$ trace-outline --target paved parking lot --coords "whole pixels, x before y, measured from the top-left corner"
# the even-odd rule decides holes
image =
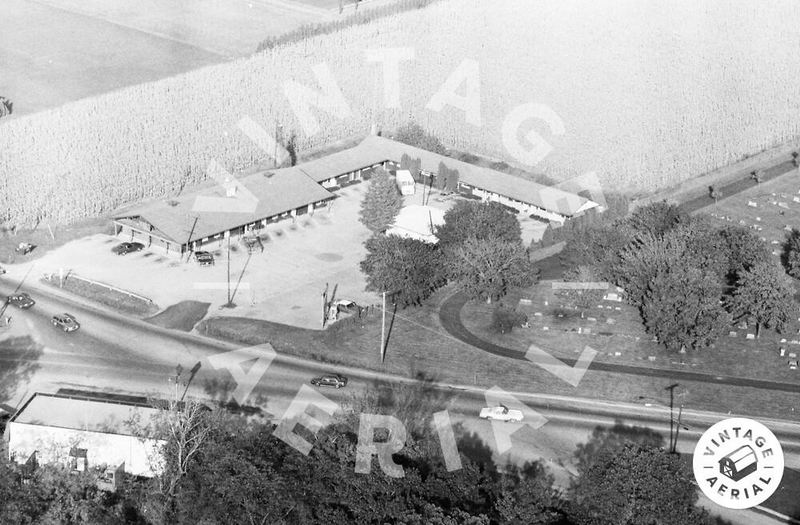
[[[367,183],[361,183],[338,191],[339,196],[329,208],[317,210],[313,215],[298,216],[295,222],[288,220],[273,224],[261,231],[265,251],[248,255],[243,244],[235,237],[231,239],[231,288],[236,309],[219,309],[227,300],[227,274],[226,243],[206,248],[216,255],[216,264],[211,267],[199,267],[196,262],[165,255],[161,252],[147,250],[122,256],[111,254],[111,248],[122,240],[108,235],[96,235],[71,242],[30,264],[9,266],[11,277],[22,277],[33,263],[29,279],[37,279],[44,273],[58,273],[60,268],[90,279],[109,284],[150,298],[163,309],[182,300],[195,300],[213,303],[208,314],[254,317],[310,328],[321,328],[321,296],[326,284],[338,285],[337,298],[354,300],[360,304],[377,304],[378,296],[364,291],[365,281],[358,264],[366,254],[363,243],[371,234],[358,220],[358,213]]]

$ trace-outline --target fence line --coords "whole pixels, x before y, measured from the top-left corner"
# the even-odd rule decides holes
[[[152,300],[148,298],[123,289],[118,288],[108,284],[82,277],[72,272],[67,272],[63,277],[63,281],[72,278],[78,279],[93,285],[100,286],[143,301],[149,304],[153,304]],[[44,278],[51,282],[52,282],[56,279],[61,279],[58,275],[52,273],[48,274],[44,274]]]

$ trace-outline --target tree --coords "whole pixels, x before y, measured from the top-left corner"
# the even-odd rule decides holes
[[[435,180],[435,186],[439,191],[444,191],[448,184],[448,180],[451,172],[449,168],[441,161],[438,166],[437,172],[434,178]]]
[[[555,294],[570,305],[580,310],[581,318],[584,318],[585,312],[588,308],[595,307],[603,298],[605,294],[605,289],[597,288],[564,288],[558,290]],[[575,268],[568,270],[564,273],[564,279],[565,283],[590,283],[597,284],[600,280],[596,272],[593,267],[586,265],[580,265]]]
[[[688,215],[681,211],[677,205],[668,203],[665,201],[660,201],[643,206],[635,210],[627,219],[628,223],[637,232],[651,234],[657,236],[662,236],[668,231],[687,219]]]
[[[452,251],[449,259],[453,278],[467,295],[474,299],[483,299],[488,303],[505,295],[510,287],[518,286],[523,287],[530,286],[538,280],[538,269],[534,268],[527,251],[520,243],[514,243],[494,238],[483,239],[469,238]]]
[[[521,242],[521,228],[516,216],[512,214],[501,205],[494,202],[485,203],[473,201],[458,201],[444,216],[444,224],[436,228],[436,235],[439,241],[439,245],[444,249],[461,245],[467,238],[484,239],[493,239],[517,244]]]
[[[376,171],[375,175],[371,178],[360,212],[360,221],[368,228],[374,232],[381,232],[388,228],[393,222],[402,207],[402,198],[394,180],[386,170],[381,169]]]
[[[709,197],[715,201],[715,206],[717,203],[718,199],[722,197],[722,192],[713,185],[709,186]]]
[[[637,525],[641,524],[662,525],[698,525],[711,522],[707,512],[696,507],[698,496],[689,467],[682,462],[679,456],[656,447],[627,444],[620,450],[603,452],[597,459],[579,478],[573,489],[575,509],[571,516],[577,524],[594,524]]]
[[[725,243],[728,261],[728,281],[734,283],[741,272],[751,269],[754,265],[771,260],[771,254],[765,242],[759,238],[746,228],[736,225],[729,225],[722,228],[719,233]],[[800,248],[800,239],[798,239],[798,248]]]
[[[605,455],[615,454],[623,449],[626,444],[634,444],[646,447],[659,448],[663,447],[664,439],[659,433],[647,427],[641,427],[626,425],[617,419],[613,427],[597,426],[593,431],[591,437],[587,443],[578,445],[574,454],[576,461],[576,469],[580,475],[585,473],[600,459]]]
[[[447,153],[446,149],[438,138],[428,132],[415,122],[412,121],[397,129],[392,138],[397,141],[429,151],[443,155]]]
[[[0,96],[0,118],[11,114],[13,109],[13,103],[5,97]]]
[[[513,327],[522,325],[528,321],[527,315],[514,309],[499,303],[492,312],[492,326],[495,331],[502,333],[511,332]]]
[[[791,276],[800,280],[800,230],[793,228],[791,232],[787,236],[787,238],[783,246],[783,258],[787,272]]]
[[[770,262],[756,264],[753,268],[741,273],[732,296],[728,299],[728,305],[735,318],[740,319],[750,317],[754,318],[756,323],[756,337],[760,336],[760,327],[774,328],[779,332],[783,332],[787,324],[792,317],[794,290],[792,284],[779,266]]]
[[[443,256],[436,246],[419,240],[389,235],[385,236],[377,234],[369,238],[365,243],[368,252],[366,257],[359,265],[367,277],[367,290],[380,293],[384,291],[396,291],[395,301],[402,306],[419,305],[434,291],[445,282]]]
[[[459,180],[459,172],[455,169],[450,169],[448,175],[445,189],[449,192],[454,193],[458,192]]]
[[[678,350],[684,347],[695,349],[708,347],[727,331],[731,321],[730,316],[720,303],[721,291],[719,283],[715,276],[694,267],[677,267],[658,272],[649,284],[642,305],[642,313],[648,332],[656,336],[661,343],[671,350]]]

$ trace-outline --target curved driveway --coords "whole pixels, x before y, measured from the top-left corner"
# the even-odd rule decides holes
[[[796,393],[800,393],[800,384],[788,383],[729,376],[719,376],[697,372],[674,370],[608,363],[594,361],[589,365],[590,370],[683,380],[734,386],[749,387]],[[500,346],[484,340],[472,333],[466,328],[461,320],[461,311],[468,299],[462,292],[456,292],[445,300],[439,311],[439,318],[443,327],[450,335],[467,344],[497,356],[525,361],[525,357],[522,351]],[[570,367],[575,365],[577,359],[563,358],[558,358]]]

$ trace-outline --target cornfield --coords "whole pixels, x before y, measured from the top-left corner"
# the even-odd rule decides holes
[[[536,128],[554,148],[535,168],[557,179],[595,170],[608,189],[644,191],[670,185],[800,136],[800,89],[795,80],[800,69],[800,35],[794,26],[800,7],[786,0],[765,3],[713,0],[701,3],[679,0],[665,4],[632,0],[508,0],[501,2],[442,0],[420,10],[392,13],[383,18],[268,49],[252,57],[129,88],[0,123],[0,218],[8,226],[28,227],[43,221],[68,223],[82,218],[104,214],[126,203],[176,194],[180,189],[206,179],[205,168],[212,159],[234,172],[268,157],[235,126],[240,119],[248,116],[271,133],[279,123],[284,137],[297,133],[299,151],[369,131],[373,125],[385,131],[415,119],[450,147],[510,159],[502,140],[502,123],[512,109],[526,103],[545,104],[564,121],[565,134],[552,136],[541,121],[532,121],[520,134]],[[315,110],[322,131],[306,136],[283,91],[291,80],[319,90],[312,67],[327,65],[350,109],[345,119]],[[426,104],[465,59],[477,61],[480,69],[481,125],[466,123],[463,111],[448,106],[439,112],[426,109]],[[383,108],[383,65],[365,59],[366,49],[414,47],[414,60],[401,63],[400,109]]]

